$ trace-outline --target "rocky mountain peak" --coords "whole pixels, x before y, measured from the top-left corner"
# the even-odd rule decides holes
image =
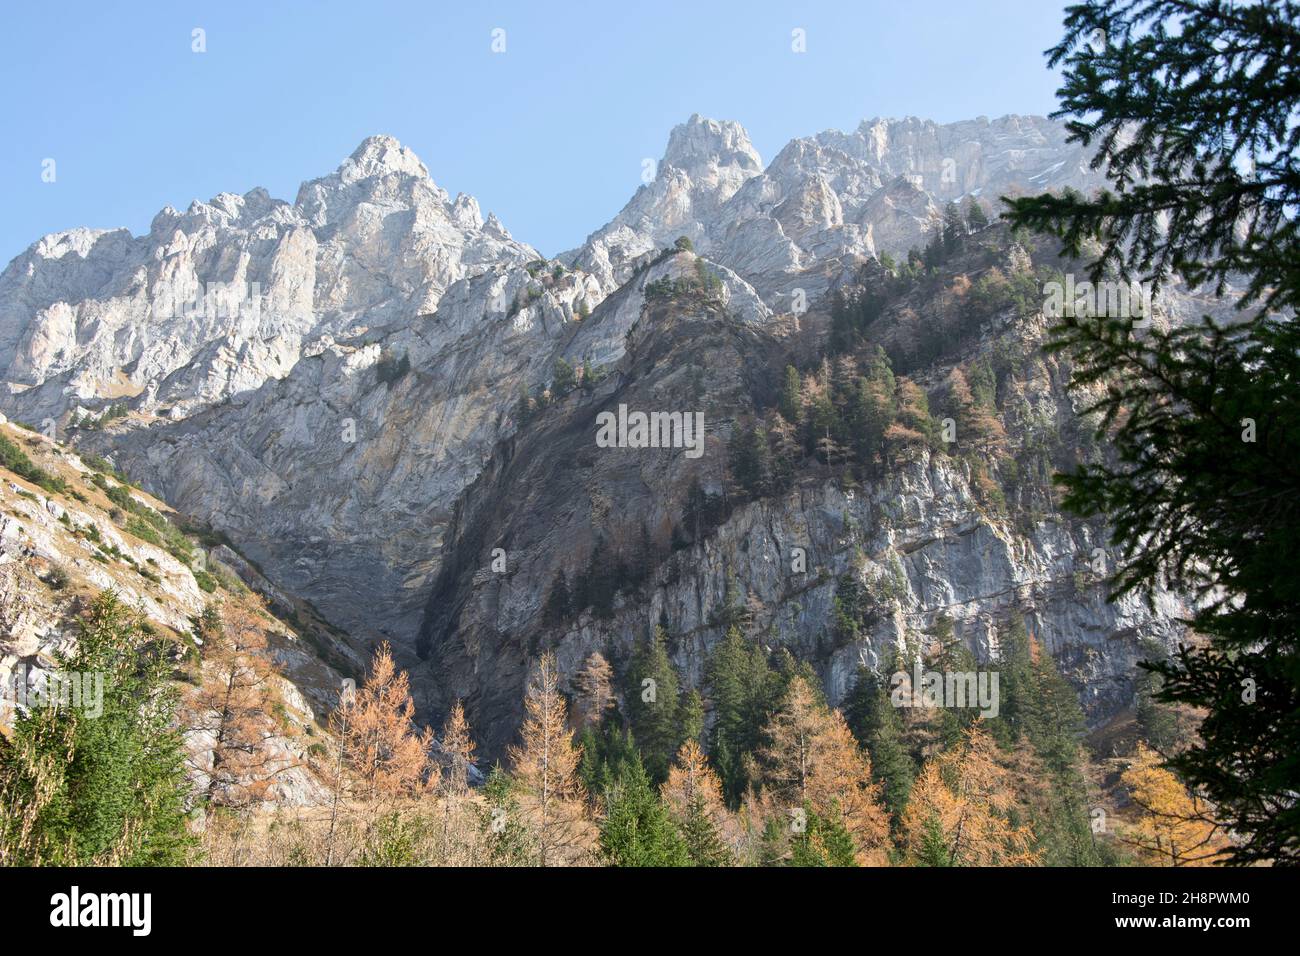
[[[693,114],[688,121],[673,127],[661,164],[685,171],[692,179],[706,178],[725,168],[730,168],[745,178],[762,172],[762,161],[743,126],[733,121],[718,121]]]
[[[394,174],[401,174],[422,178],[429,178],[428,169],[410,148],[403,146],[395,137],[382,134],[366,138],[339,168],[338,173],[343,182],[352,182],[364,178]]]

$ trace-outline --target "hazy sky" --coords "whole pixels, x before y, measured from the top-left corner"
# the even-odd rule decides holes
[[[573,246],[615,214],[640,183],[642,159],[661,156],[670,128],[695,113],[742,122],[766,163],[791,138],[830,128],[851,129],[867,117],[916,115],[941,121],[1052,110],[1057,80],[1041,54],[1059,37],[1062,5],[1055,0],[909,0],[825,3],[715,2],[500,3],[336,2],[7,3],[0,14],[0,87],[6,91],[0,153],[0,264],[44,234],[80,225],[145,230],[158,209],[260,186],[291,202],[301,181],[331,172],[368,134],[390,133],[415,150],[443,189],[473,194],[518,237],[550,255]],[[805,30],[807,52],[792,53],[792,30]],[[194,28],[206,31],[206,53],[192,52]],[[491,51],[495,28],[505,30],[505,53]],[[54,159],[55,182],[41,179],[46,159]]]

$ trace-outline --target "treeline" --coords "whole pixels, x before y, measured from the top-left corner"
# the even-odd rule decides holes
[[[480,774],[471,727],[459,702],[453,706],[439,736],[416,726],[407,676],[381,645],[362,686],[344,695],[330,719],[331,736],[295,749],[267,644],[266,618],[254,605],[210,606],[196,622],[196,649],[187,659],[109,592],[87,607],[75,651],[58,663],[66,669],[106,675],[102,714],[91,717],[65,705],[32,709],[0,744],[0,863],[8,865],[175,865],[189,863],[296,865],[483,865],[764,866],[1108,864],[1132,860],[1181,865],[1208,860],[1223,845],[1201,806],[1139,745],[1122,781],[1140,811],[1136,819],[1097,835],[1080,737],[1083,724],[1075,694],[1021,625],[1004,635],[1000,658],[981,667],[940,618],[915,647],[926,668],[945,672],[997,670],[1001,678],[1000,713],[982,718],[976,707],[901,707],[896,678],[862,669],[842,709],[830,708],[811,665],[748,639],[744,605],[732,602],[718,620],[727,630],[708,658],[701,688],[689,688],[671,661],[667,630],[656,627],[617,671],[601,653],[591,654],[564,692],[555,659],[545,652],[536,659],[525,695],[523,724],[505,762]],[[294,774],[300,788],[327,787],[311,806],[290,808],[278,802]]]

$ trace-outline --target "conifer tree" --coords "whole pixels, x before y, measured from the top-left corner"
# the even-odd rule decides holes
[[[629,666],[626,697],[631,728],[652,781],[661,782],[666,778],[669,765],[683,739],[682,727],[679,718],[679,687],[677,674],[667,651],[667,636],[662,626],[657,626],[649,637],[636,651]]]
[[[605,657],[598,652],[593,652],[588,658],[583,668],[576,677],[574,682],[577,695],[576,708],[578,721],[581,726],[592,724],[600,726],[608,712],[614,706],[613,675],[612,669]]]
[[[600,793],[619,776],[625,763],[641,760],[631,730],[621,727],[621,719],[611,712],[601,725],[587,724],[579,736],[581,755],[578,772],[580,782],[587,793]]]
[[[574,613],[574,601],[570,591],[568,580],[563,568],[556,570],[543,612],[543,623],[549,626],[565,623]]]
[[[851,867],[859,865],[854,840],[839,817],[825,816],[806,806],[803,829],[792,837],[789,865],[797,867]]]
[[[721,832],[727,822],[727,812],[723,801],[720,781],[708,764],[699,744],[693,739],[688,739],[682,746],[662,788],[662,799],[670,815],[679,828],[692,864],[698,866],[721,866],[730,861],[730,855],[722,841]]]
[[[211,603],[200,622],[205,641],[198,685],[184,696],[186,735],[203,745],[188,759],[192,770],[206,778],[203,796],[206,812],[210,815],[219,807],[245,810],[266,800],[275,778],[294,764],[271,744],[280,733],[272,713],[279,700],[264,627],[255,610],[240,604],[230,604],[221,612]]]
[[[916,774],[916,768],[904,741],[904,727],[897,708],[892,705],[888,689],[867,668],[860,668],[852,691],[845,707],[846,722],[869,756],[873,779],[881,785],[881,798],[896,824],[900,819]]]
[[[779,491],[789,487],[794,478],[797,467],[802,458],[803,452],[796,427],[783,417],[780,412],[773,412],[770,416],[767,428],[771,447],[771,467],[772,483],[775,489]]]
[[[1171,755],[1178,742],[1179,732],[1177,716],[1173,709],[1161,703],[1158,698],[1163,686],[1163,679],[1160,674],[1140,667],[1135,679],[1136,718],[1138,725],[1148,745],[1159,753]],[[1147,641],[1142,647],[1146,660],[1162,662],[1167,656],[1157,642]]]
[[[558,688],[558,675],[553,655],[546,651],[539,660],[527,690],[525,700],[526,717],[520,732],[522,743],[509,749],[514,776],[527,800],[521,801],[536,837],[538,865],[545,866],[566,862],[582,851],[585,843],[584,793],[577,772],[582,753],[573,744],[573,734],[567,727],[566,704]]]
[[[794,366],[786,366],[779,401],[779,411],[786,421],[797,427],[801,423],[803,412],[803,388],[800,374]]]
[[[683,742],[696,741],[702,741],[704,735],[705,719],[705,710],[703,698],[698,689],[692,688],[683,692],[678,710],[679,735]]]
[[[942,231],[942,243],[943,255],[945,259],[953,254],[957,249],[966,233],[966,224],[962,216],[960,209],[955,202],[948,202],[944,209]]]
[[[1142,813],[1137,825],[1126,830],[1123,840],[1136,849],[1143,860],[1151,864],[1168,866],[1211,865],[1221,860],[1223,852],[1231,845],[1203,802],[1188,792],[1175,776],[1161,765],[1159,756],[1140,741],[1130,763],[1120,778]]]
[[[143,616],[124,605],[115,593],[106,590],[93,600],[78,622],[76,648],[56,658],[59,673],[103,676],[102,699],[98,714],[66,704],[36,707],[16,720],[11,738],[0,735],[0,865],[112,865],[167,866],[185,863],[194,841],[187,828],[185,808],[189,790],[180,735],[174,728],[177,696],[169,682],[170,672],[167,649],[152,639]]]
[[[353,794],[367,808],[371,823],[401,798],[415,796],[437,781],[430,777],[429,752],[434,738],[430,728],[418,733],[413,723],[415,707],[410,695],[408,675],[396,667],[390,646],[384,642],[376,649],[365,684],[335,712],[334,723],[348,770],[354,783]]]
[[[883,863],[888,830],[887,817],[879,801],[879,786],[872,781],[870,762],[857,745],[840,712],[828,710],[803,676],[795,676],[790,682],[785,700],[766,726],[766,745],[758,752],[763,769],[763,790],[786,808],[808,807],[831,825],[842,826],[850,836],[862,863]]]
[[[709,698],[715,717],[710,735],[709,752],[721,778],[725,797],[733,807],[737,804],[751,781],[745,757],[754,753],[762,743],[762,729],[779,697],[779,681],[769,665],[762,649],[746,640],[739,626],[733,624],[710,656],[706,677]]]
[[[628,867],[660,867],[689,866],[691,861],[686,844],[651,785],[647,772],[638,759],[623,765],[616,780],[607,787],[604,794],[605,817],[601,824],[600,845],[602,853],[612,865]]]
[[[902,820],[903,844],[910,859],[934,865],[937,848],[943,846],[949,865],[1033,865],[1038,862],[1031,831],[1014,820],[1013,813],[1016,803],[1014,782],[1008,770],[1000,764],[995,743],[988,733],[976,723],[967,730],[960,745],[927,761],[915,784]]]
[[[537,862],[538,852],[532,833],[526,823],[517,785],[498,764],[493,768],[481,792],[482,800],[474,804],[479,836],[485,850],[485,863],[494,866],[528,866]]]
[[[463,797],[468,793],[470,769],[476,765],[476,759],[473,755],[476,745],[471,735],[469,723],[465,716],[462,702],[458,699],[454,704],[444,724],[440,743],[443,754],[448,758],[448,766],[442,775],[441,786],[445,796],[453,798]]]
[[[1134,331],[1132,315],[1064,316],[1053,330],[1052,347],[1070,354],[1074,385],[1093,397],[1087,404],[1116,455],[1063,476],[1065,507],[1083,516],[1105,516],[1123,560],[1112,581],[1116,597],[1172,583],[1202,598],[1192,626],[1208,639],[1153,667],[1164,679],[1160,698],[1203,710],[1198,739],[1170,764],[1215,805],[1241,839],[1231,851],[1235,863],[1300,860],[1300,810],[1294,798],[1300,763],[1300,593],[1293,570],[1300,555],[1300,509],[1278,503],[1297,501],[1298,420],[1293,385],[1300,376],[1300,327],[1285,312],[1300,306],[1300,126],[1293,121],[1300,103],[1300,31],[1293,2],[1226,3],[1215,0],[1088,0],[1068,8],[1063,39],[1049,53],[1049,64],[1064,68],[1060,110],[1072,140],[1096,149],[1093,162],[1113,187],[1088,197],[1069,192],[1011,199],[1007,215],[1013,224],[1056,236],[1071,259],[1085,256],[1092,281],[1146,281],[1153,296],[1177,278],[1223,295],[1229,284],[1243,289],[1241,322],[1223,325],[1212,319]]]
[[[572,365],[562,357],[556,359],[554,365],[552,390],[555,395],[562,396],[572,391],[577,386],[577,375]]]

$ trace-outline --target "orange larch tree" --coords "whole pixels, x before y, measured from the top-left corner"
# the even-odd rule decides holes
[[[520,732],[522,743],[509,749],[513,773],[525,796],[524,809],[538,840],[539,864],[543,866],[572,861],[585,850],[588,837],[583,788],[577,772],[582,750],[573,743],[573,733],[567,726],[567,706],[558,688],[558,674],[554,656],[548,652],[542,655],[527,688],[525,699],[526,716]]]
[[[1121,839],[1135,849],[1145,863],[1166,866],[1199,866],[1215,864],[1229,847],[1227,837],[1210,815],[1208,807],[1186,789],[1173,773],[1160,765],[1161,756],[1140,742],[1129,766],[1121,776],[1121,781],[1142,812],[1138,823],[1124,832]]]
[[[413,722],[415,706],[410,696],[408,674],[397,669],[388,642],[383,642],[376,651],[366,683],[336,711],[334,721],[343,750],[344,760],[354,782],[353,794],[376,811],[400,798],[415,795],[437,782],[436,769],[431,773],[429,754],[433,738],[430,729],[418,733]]]
[[[765,800],[781,803],[787,811],[806,805],[821,816],[840,820],[853,839],[858,862],[865,865],[886,864],[889,831],[888,816],[881,802],[879,785],[872,781],[869,757],[858,747],[841,713],[825,708],[803,676],[793,678],[783,703],[766,727],[767,744],[759,751]]]
[[[927,762],[913,788],[902,820],[903,842],[910,858],[915,861],[941,862],[947,865],[1036,865],[1040,860],[1033,848],[1034,836],[1030,829],[1012,823],[1009,816],[1017,801],[1015,781],[1009,770],[1000,763],[996,742],[976,723],[965,731],[961,743]],[[942,853],[943,861],[932,859],[936,852]]]
[[[607,712],[614,702],[612,669],[605,657],[598,652],[594,652],[588,658],[582,670],[577,676],[574,683],[577,694],[577,715],[579,727],[589,724],[599,725]]]
[[[258,616],[256,607],[233,602],[219,611],[214,604],[204,615],[202,657],[199,684],[185,695],[186,734],[191,742],[190,766],[207,781],[204,789],[205,809],[209,815],[219,807],[248,808],[267,800],[275,777],[297,764],[284,748],[274,746],[274,739],[283,734],[272,715],[278,699],[276,677],[268,652],[265,621]]]

